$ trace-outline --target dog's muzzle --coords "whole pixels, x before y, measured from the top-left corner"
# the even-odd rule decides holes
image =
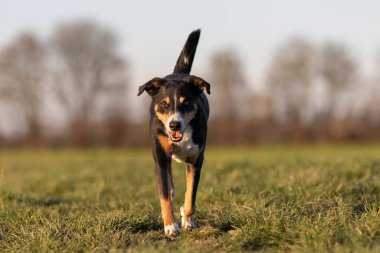
[[[183,127],[181,121],[171,121],[169,124],[170,131],[169,132],[170,139],[174,142],[178,142],[182,140],[183,134],[183,132],[179,130],[183,129],[181,128]]]

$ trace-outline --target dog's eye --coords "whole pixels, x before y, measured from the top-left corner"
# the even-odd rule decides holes
[[[169,105],[165,100],[161,100],[160,102],[161,106],[165,109],[167,109]]]

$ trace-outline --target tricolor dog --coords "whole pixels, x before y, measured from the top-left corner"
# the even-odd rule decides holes
[[[168,237],[176,237],[179,233],[179,227],[174,215],[173,202],[175,187],[173,180],[171,163],[173,159],[181,163],[186,163],[186,189],[184,206],[180,208],[182,229],[190,230],[196,226],[192,217],[196,209],[196,195],[203,163],[207,132],[207,123],[209,115],[209,106],[204,90],[210,95],[210,84],[197,76],[189,75],[200,35],[200,29],[190,34],[179,57],[173,73],[162,78],[157,77],[140,86],[138,96],[145,91],[151,96],[152,100],[150,110],[150,128],[156,179],[159,194],[165,234]]]

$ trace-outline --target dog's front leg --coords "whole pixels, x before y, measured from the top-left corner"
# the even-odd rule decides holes
[[[172,193],[173,183],[171,171],[171,158],[166,151],[160,147],[162,146],[156,146],[154,154],[156,163],[155,172],[156,176],[156,180],[159,193],[161,207],[162,219],[163,217],[165,235],[168,237],[176,237],[179,233],[179,228],[174,216],[174,212],[171,193]]]
[[[186,187],[185,200],[184,207],[181,207],[181,214],[182,218],[181,222],[182,224],[182,228],[185,229],[190,230],[196,226],[194,221],[191,216],[195,213],[196,209],[196,198],[197,190],[200,178],[201,170],[203,162],[203,155],[201,155],[194,164],[188,164],[186,170]]]

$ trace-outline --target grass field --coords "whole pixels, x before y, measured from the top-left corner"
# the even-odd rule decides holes
[[[175,241],[167,241],[164,236],[154,176],[152,159],[149,150],[0,150],[0,251],[42,252],[47,251],[61,252],[96,251],[142,251],[146,252],[167,251],[200,252],[221,251],[253,251],[274,252],[283,251],[306,252],[380,252],[380,146],[364,146],[332,147],[328,146],[308,147],[266,147],[250,149],[209,149],[206,153],[198,197],[196,219],[201,226],[197,230],[182,233]],[[174,174],[177,190],[175,202],[176,214],[179,220],[179,209],[183,202],[185,187],[185,171],[182,165],[174,164]]]

